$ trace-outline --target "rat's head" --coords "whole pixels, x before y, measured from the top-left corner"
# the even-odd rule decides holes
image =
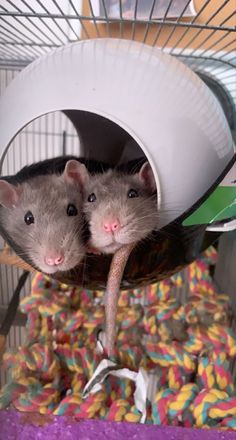
[[[157,215],[156,190],[155,179],[150,165],[146,162],[142,167],[139,173],[131,175],[119,173],[111,170],[99,176],[89,177],[84,185],[85,190],[84,205],[84,210],[89,224],[91,235],[90,245],[95,248],[104,253],[113,253],[125,244],[135,243],[145,238],[157,225]]]
[[[0,222],[3,232],[17,248],[21,257],[30,260],[34,266],[43,272],[50,274],[71,269],[78,264],[85,254],[85,247],[83,237],[84,224],[82,210],[82,179],[83,173],[87,173],[86,168],[75,160],[68,161],[62,175],[53,174],[44,176],[34,177],[16,186],[11,184],[4,180],[0,180]]]

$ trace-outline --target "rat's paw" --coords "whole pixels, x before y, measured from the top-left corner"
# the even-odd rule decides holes
[[[96,255],[101,255],[102,253],[100,251],[93,247],[88,247],[87,252],[88,253]]]

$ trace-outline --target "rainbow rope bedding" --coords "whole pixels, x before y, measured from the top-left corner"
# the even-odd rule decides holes
[[[202,256],[183,271],[167,280],[139,289],[121,291],[117,319],[118,330],[115,359],[118,365],[136,371],[141,367],[149,374],[156,377],[154,399],[146,401],[147,412],[146,423],[192,427],[236,429],[236,390],[230,370],[230,364],[236,353],[236,339],[230,326],[232,318],[230,304],[226,295],[218,294],[209,272],[209,267],[216,262],[217,252],[211,247]],[[33,280],[31,294],[21,301],[21,310],[27,314],[26,340],[23,346],[4,354],[4,363],[9,372],[10,379],[0,392],[0,408],[13,407],[20,411],[73,416],[77,418],[99,418],[104,420],[139,422],[142,418],[134,403],[134,383],[128,379],[111,376],[106,377],[100,390],[84,399],[82,395],[83,389],[93,374],[97,366],[106,353],[98,354],[96,350],[98,330],[104,325],[103,292],[85,290],[59,283],[37,273]],[[188,298],[182,305],[174,293],[187,281],[188,287]]]

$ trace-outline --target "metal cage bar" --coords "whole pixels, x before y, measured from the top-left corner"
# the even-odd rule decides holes
[[[235,8],[228,12],[223,20],[216,24],[216,20],[229,5],[233,5],[233,0],[224,0],[218,8],[214,10],[214,0],[205,0],[192,19],[186,21],[184,14],[192,0],[187,0],[178,17],[174,19],[169,17],[169,12],[174,0],[169,0],[166,4],[166,8],[163,18],[159,18],[153,15],[159,0],[150,1],[150,8],[145,19],[138,16],[138,8],[142,0],[134,0],[133,16],[129,17],[124,16],[122,0],[116,0],[120,12],[116,18],[109,12],[107,0],[98,0],[100,7],[99,11],[94,11],[94,0],[81,0],[82,10],[80,11],[77,3],[72,0],[63,0],[61,4],[58,0],[52,0],[46,3],[41,0],[37,0],[33,3],[26,0],[4,0],[0,6],[0,65],[12,67],[18,65],[22,67],[41,55],[61,45],[84,38],[99,37],[114,37],[127,38],[127,28],[131,29],[129,38],[133,40],[137,39],[149,44],[158,45],[163,49],[183,59],[195,57],[204,60],[221,60],[223,65],[236,66],[236,61],[234,57],[234,42],[236,29],[233,22],[235,15]],[[212,12],[206,17],[209,6]]]

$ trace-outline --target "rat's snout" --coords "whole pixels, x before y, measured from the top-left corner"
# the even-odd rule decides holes
[[[116,218],[109,218],[111,219],[105,218],[102,224],[102,228],[103,226],[104,231],[109,232],[115,232],[119,230],[121,226],[119,220]]]
[[[64,257],[63,253],[59,252],[61,253],[50,253],[47,255],[46,255],[44,259],[46,264],[50,266],[59,265],[64,262]]]

